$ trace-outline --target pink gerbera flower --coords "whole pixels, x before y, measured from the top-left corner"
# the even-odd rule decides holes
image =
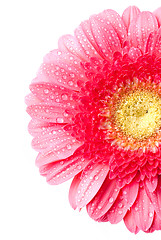
[[[34,137],[32,145],[39,153],[36,162],[41,174],[46,177],[48,184],[58,184],[74,177],[69,193],[69,201],[74,209],[80,209],[86,206],[89,216],[99,222],[106,221],[117,223],[123,220],[130,231],[136,234],[139,230],[150,232],[161,229],[161,26],[161,8],[153,12],[142,12],[136,7],[129,7],[123,13],[122,17],[113,10],[107,10],[97,15],[93,15],[89,20],[82,22],[74,32],[74,36],[66,35],[60,38],[58,49],[51,52],[45,56],[44,61],[36,77],[32,82],[30,86],[31,93],[26,98],[27,106],[27,112],[31,115],[32,119],[29,125],[29,131]]]

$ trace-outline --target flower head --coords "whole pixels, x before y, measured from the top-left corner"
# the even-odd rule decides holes
[[[122,17],[113,10],[107,10],[97,15],[92,16],[89,20],[82,22],[73,35],[66,35],[60,38],[58,49],[53,51],[46,55],[37,75],[30,85],[31,93],[26,97],[27,111],[32,117],[29,127],[29,131],[34,137],[32,145],[39,153],[36,162],[41,174],[46,177],[48,184],[58,184],[74,177],[69,192],[69,200],[72,207],[80,209],[85,206],[90,217],[97,221],[108,221],[112,223],[117,223],[123,220],[130,231],[136,233],[140,230],[150,232],[161,229],[161,26],[161,8],[152,13],[147,11],[142,12],[136,7],[129,7],[123,13]]]

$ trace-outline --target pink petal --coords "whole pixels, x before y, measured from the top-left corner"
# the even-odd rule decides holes
[[[148,231],[146,231],[151,233],[155,231],[156,230],[161,230],[161,220],[155,212],[154,217],[154,219],[152,224]]]
[[[147,194],[151,201],[156,212],[160,219],[161,217],[161,178],[159,175],[158,180],[158,184],[156,190],[154,192],[150,192],[146,185],[145,186]]]
[[[138,8],[135,6],[131,6],[127,8],[126,8],[123,13],[122,16],[123,21],[127,29],[128,29],[131,22],[135,19],[136,19],[137,16],[140,12],[139,8]]]
[[[28,127],[29,132],[31,135],[35,137],[38,136],[48,134],[46,133],[53,135],[62,133],[62,130],[64,126],[61,124],[57,124],[48,122],[44,122],[36,120],[37,119],[32,119],[29,124]]]
[[[150,34],[146,44],[146,53],[148,53],[155,56],[155,57],[160,58],[161,56],[161,28],[159,28],[158,31],[154,32]]]
[[[44,58],[44,62],[40,68],[36,80],[33,80],[33,83],[42,82],[54,83],[54,84],[78,91],[80,91],[80,87],[78,86],[78,82],[83,82],[87,81],[86,77],[84,74],[80,65],[80,59],[70,53],[63,53],[57,50],[55,50],[47,54]]]
[[[61,136],[57,141],[56,139],[53,143],[54,145],[51,149],[49,148],[45,151],[39,154],[36,160],[36,165],[39,167],[43,165],[57,161],[63,159],[65,159],[71,156],[75,151],[77,149],[83,144],[79,142],[74,138],[70,136],[66,136],[66,138],[63,137],[65,136]],[[63,141],[60,140],[62,139]]]
[[[81,181],[77,189],[77,191],[75,197],[76,204],[79,209],[83,207],[87,204],[88,204],[98,191],[107,175],[109,168],[107,164],[103,163],[98,163],[90,162],[83,171],[82,175],[81,176]]]
[[[62,128],[58,126],[54,126],[56,127],[50,128],[51,129],[45,132],[44,130],[40,135],[39,135],[35,137],[32,141],[32,147],[36,150],[40,152],[44,152],[44,150],[55,149],[55,151],[61,148],[64,149],[65,152],[66,148],[71,149],[71,145],[77,145],[79,142],[67,132]]]
[[[119,189],[115,180],[110,181],[108,177],[107,177],[100,189],[96,195],[87,206],[87,211],[90,217],[96,220],[105,214],[111,207],[114,203],[119,193]]]
[[[85,53],[87,58],[95,57],[100,59],[101,57],[99,53],[99,51],[92,34],[89,20],[82,22],[80,26],[75,30],[75,36],[77,40],[78,43]]]
[[[63,36],[59,39],[59,40],[58,44],[59,48],[62,52],[69,52],[74,55],[81,59],[81,60],[86,61],[88,60],[87,54],[86,53],[81,46],[77,40],[76,37],[75,37],[71,35],[65,35]]]
[[[125,217],[124,218],[124,222],[129,231],[136,234],[138,233],[140,229],[138,228],[136,224],[133,216],[131,212],[132,211],[128,211]]]
[[[52,83],[34,83],[30,85],[30,89],[33,95],[43,102],[48,103],[55,106],[61,106],[63,102],[63,106],[66,107],[75,108],[78,104],[78,93],[72,90]]]
[[[152,32],[154,33],[150,33],[148,38],[147,41],[146,46],[145,53],[148,53],[152,55],[155,49],[157,34],[156,32]]]
[[[104,18],[105,17],[100,14],[92,17],[91,16],[90,23],[91,21],[91,26],[94,38],[97,45],[100,53],[102,57],[108,60],[111,60],[113,56],[114,52],[120,52],[121,50],[121,44],[117,34],[115,30],[108,20]]]
[[[156,57],[160,58],[161,56],[161,28],[159,28],[157,33],[154,37],[154,42],[153,53]]]
[[[99,15],[101,16],[105,19],[106,23],[108,20],[112,26],[117,34],[118,37],[120,41],[122,47],[124,43],[127,39],[127,31],[123,21],[119,14],[113,10],[109,9],[107,10],[106,10],[102,13]]]
[[[146,178],[145,180],[145,184],[149,192],[154,192],[158,184],[158,176],[156,176],[151,179]]]
[[[31,93],[29,94],[25,97],[25,102],[27,106],[29,106],[35,104],[39,104],[41,101],[35,96]]]
[[[132,206],[136,199],[138,194],[139,184],[134,181],[124,187],[120,192],[114,204],[113,205],[101,220],[102,221],[108,221],[113,224],[115,224],[121,221],[124,217],[130,207]]]
[[[131,60],[136,61],[137,61],[137,60],[141,55],[142,57],[142,53],[140,49],[138,48],[132,47],[129,49],[128,56],[129,56]]]
[[[64,182],[78,174],[81,170],[82,171],[89,162],[90,160],[85,159],[83,156],[75,156],[73,155],[67,159],[54,162],[40,167],[40,174],[46,176],[46,179],[49,184],[59,184]]]
[[[76,196],[78,187],[81,181],[81,172],[75,176],[71,184],[69,191],[69,200],[70,204],[74,210],[75,209],[77,208],[76,198],[74,197]]]
[[[131,45],[137,48],[138,48],[144,52],[146,47],[146,43],[150,33],[155,31],[158,29],[158,25],[157,21],[155,17],[152,13],[148,12],[142,12],[137,16],[136,20],[132,21],[129,27],[128,33],[129,37],[129,41],[131,42]]]
[[[133,216],[135,220],[135,222],[139,229],[144,230],[142,231],[147,231],[151,226],[153,221],[154,213],[154,208],[149,198],[146,193],[145,189],[144,188],[140,188],[139,191],[138,196],[135,203],[134,204],[131,209]]]
[[[72,121],[72,117],[74,117],[74,112],[76,113],[74,109],[70,110],[62,105],[58,107],[52,106],[50,105],[41,104],[37,105],[32,105],[27,107],[27,113],[34,119],[40,120],[45,122],[58,123],[71,123]]]
[[[161,26],[161,7],[157,9],[153,12],[153,13],[157,20],[158,20],[159,26]]]

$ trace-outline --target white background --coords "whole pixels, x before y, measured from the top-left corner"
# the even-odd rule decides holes
[[[29,93],[28,86],[35,75],[44,55],[51,50],[57,47],[57,40],[62,34],[72,33],[82,20],[88,19],[90,15],[101,12],[105,9],[110,8],[114,9],[121,14],[126,7],[130,5],[137,5],[142,10],[146,10],[153,11],[161,5],[161,1],[148,1],[134,0],[136,1],[116,0],[107,1],[99,0],[27,0],[19,0],[7,1],[1,2],[0,11],[0,57],[1,61],[0,68],[1,75],[0,84],[0,135],[1,139],[0,178],[0,221],[0,239],[5,240],[13,239],[20,240],[60,240],[68,239],[73,240],[80,240],[84,239],[101,240],[128,239],[153,240],[161,237],[161,233],[157,232],[150,234],[140,233],[136,235],[130,233],[126,228],[122,222],[117,225],[112,225],[109,223],[98,223],[89,218],[84,208],[81,212],[72,210],[68,202],[68,191],[71,181],[57,186],[51,186],[47,184],[44,178],[40,176],[34,162],[37,154],[31,147],[30,143],[32,139],[27,130],[27,126],[30,118],[25,111],[24,96]]]

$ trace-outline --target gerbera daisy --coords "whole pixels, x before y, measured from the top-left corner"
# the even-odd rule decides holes
[[[32,146],[39,152],[36,162],[41,174],[46,177],[48,184],[58,184],[74,177],[69,192],[69,200],[72,207],[80,209],[86,206],[89,216],[99,222],[106,221],[117,223],[124,220],[126,226],[131,232],[136,233],[140,230],[150,232],[161,229],[161,26],[161,8],[152,13],[147,11],[142,12],[136,7],[128,7],[121,16],[113,10],[107,10],[97,15],[93,15],[89,20],[82,22],[73,35],[66,35],[60,38],[57,49],[52,51],[44,57],[44,61],[30,87],[31,93],[26,97],[27,111],[32,117],[29,127],[30,134],[34,136]]]

